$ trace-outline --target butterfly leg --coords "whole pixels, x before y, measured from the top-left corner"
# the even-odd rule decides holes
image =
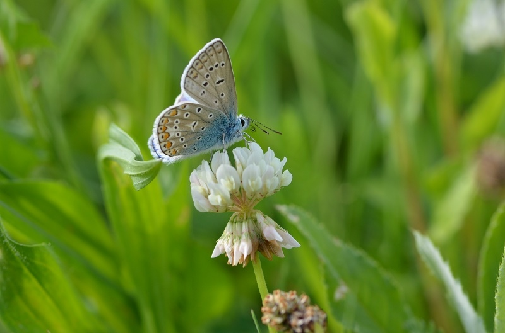
[[[256,142],[253,137],[248,134],[249,133],[243,132],[242,138],[245,142],[247,147],[248,146],[249,146],[251,142],[255,142],[256,144]],[[252,141],[248,141],[249,138]],[[247,139],[246,137],[247,135]]]

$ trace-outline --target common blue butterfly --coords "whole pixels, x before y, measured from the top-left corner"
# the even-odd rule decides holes
[[[237,101],[234,76],[228,51],[221,39],[216,38],[205,45],[191,60],[183,73],[181,80],[181,93],[177,98],[174,105],[162,111],[154,123],[152,136],[148,139],[148,145],[154,158],[161,159],[165,164],[170,164],[179,160],[213,150],[224,149],[243,138],[244,132],[249,126],[252,120],[247,117],[237,114]]]

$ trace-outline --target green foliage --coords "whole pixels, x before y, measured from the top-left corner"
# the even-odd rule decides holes
[[[293,206],[278,206],[278,210],[291,222],[297,226],[315,250],[329,272],[333,280],[338,280],[348,287],[355,296],[357,304],[364,315],[368,315],[374,326],[374,332],[404,332],[407,322],[412,319],[398,287],[383,269],[378,266],[376,262],[361,251],[332,237],[323,226],[303,210]],[[363,327],[359,329],[363,332],[372,332]],[[353,326],[360,324],[356,322]]]
[[[31,332],[40,331],[63,332],[75,331],[82,332],[102,332],[104,328],[99,326],[94,318],[85,313],[84,304],[79,301],[75,292],[69,283],[68,278],[61,268],[55,255],[48,245],[25,246],[17,243],[7,236],[2,225],[0,223],[0,281],[1,285],[0,302],[0,310],[2,314],[2,320],[7,328],[14,332]]]
[[[98,157],[99,161],[109,158],[120,164],[125,173],[131,177],[135,189],[140,190],[150,183],[157,175],[161,166],[161,161],[157,160],[143,161],[140,149],[136,143],[123,131],[115,125],[113,123],[110,128],[110,138],[111,142],[101,147],[98,153]]]
[[[458,314],[467,333],[473,332],[478,333],[485,333],[486,331],[482,320],[476,312],[462,289],[460,282],[455,279],[447,263],[442,258],[439,252],[430,240],[430,239],[415,231],[414,233],[417,248],[423,260],[437,278],[442,281],[446,290],[447,297]]]
[[[462,174],[456,178],[454,182],[440,201],[436,204],[434,214],[433,223],[430,228],[430,235],[436,243],[444,243],[453,236],[456,231],[460,229],[466,215],[471,208],[471,204],[477,191],[476,184],[476,166],[470,165],[467,170],[463,170]]]
[[[495,316],[495,302],[494,304],[495,295],[498,290],[497,281],[499,273],[499,269],[502,258],[501,252],[505,242],[505,205],[502,204],[494,215],[486,232],[479,260],[478,279],[478,305],[479,313],[482,317],[489,332],[493,331],[493,324]]]
[[[360,0],[356,1],[260,0],[225,1],[67,0],[0,0],[0,215],[2,219],[0,261],[0,332],[258,332],[250,311],[258,315],[261,304],[252,270],[225,266],[226,258],[209,259],[229,215],[200,213],[193,208],[188,179],[190,171],[210,156],[206,154],[168,166],[150,158],[146,143],[157,115],[172,103],[180,91],[180,77],[189,60],[210,38],[221,37],[231,53],[240,112],[284,134],[250,133],[263,148],[271,147],[279,157],[288,157],[286,167],[293,175],[293,184],[258,205],[268,216],[283,221],[275,206],[281,204],[297,222],[285,227],[303,246],[285,252],[285,258],[262,262],[268,288],[306,292],[314,303],[328,311],[330,332],[457,332],[474,329],[500,332],[503,315],[502,294],[505,233],[503,198],[503,163],[498,159],[484,159],[481,149],[487,142],[505,140],[505,65],[502,45],[467,53],[462,30],[469,1],[404,1]],[[421,253],[450,296],[446,301],[434,280],[426,276],[411,235],[413,229],[430,236],[437,248],[424,236],[415,236]],[[499,191],[488,194],[485,182]],[[448,302],[463,320],[457,320]]]
[[[502,332],[505,328],[505,298],[503,294],[505,290],[505,264],[504,266],[505,257],[503,257],[500,264],[496,290],[496,313],[494,318],[494,322],[495,332]]]

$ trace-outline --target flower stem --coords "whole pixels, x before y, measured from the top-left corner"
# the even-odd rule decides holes
[[[251,260],[254,271],[254,272],[258,286],[259,292],[262,300],[265,298],[268,293],[268,291],[264,277],[259,256],[259,255],[253,260]],[[276,330],[269,326],[268,327],[269,333],[276,333]]]

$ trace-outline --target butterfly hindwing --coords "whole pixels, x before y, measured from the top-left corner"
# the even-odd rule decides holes
[[[214,125],[215,117],[224,119],[221,111],[202,105],[194,103],[183,103],[164,110],[158,117],[155,122],[153,129],[152,143],[150,142],[152,153],[162,158],[164,154],[169,158],[181,158],[215,148],[221,144],[219,131],[223,130]],[[209,136],[209,131],[216,132],[216,134],[211,133]]]
[[[235,85],[233,72],[229,55],[224,43],[219,39],[214,39],[205,46],[190,62],[183,74],[181,85],[182,90],[199,103],[221,111],[227,115],[237,116],[237,109]]]

